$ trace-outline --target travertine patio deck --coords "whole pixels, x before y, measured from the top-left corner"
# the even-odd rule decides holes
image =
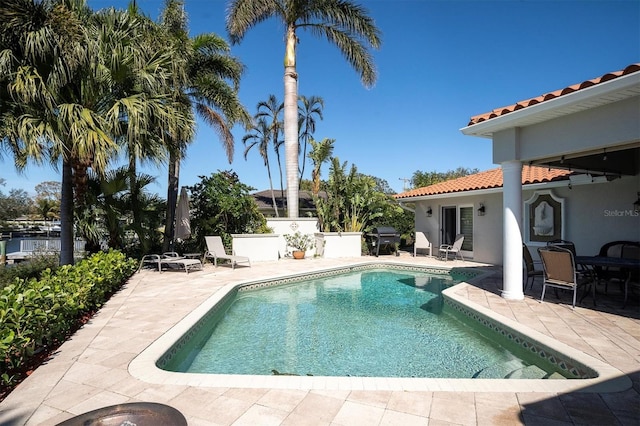
[[[132,376],[127,368],[134,358],[216,291],[227,284],[315,270],[375,259],[362,257],[357,259],[310,259],[255,263],[251,268],[241,267],[236,268],[205,266],[204,270],[190,273],[146,271],[136,274],[100,311],[93,319],[64,344],[51,360],[40,367],[0,404],[0,425],[52,425],[82,413],[114,404],[143,401],[168,404],[180,410],[191,425],[443,425],[585,424],[634,425],[640,424],[640,316],[637,297],[622,311],[620,294],[601,295],[595,309],[589,299],[572,311],[567,296],[558,300],[551,294],[542,305],[538,300],[540,292],[539,280],[523,301],[510,301],[500,298],[501,271],[475,285],[462,284],[455,292],[479,304],[615,367],[631,377],[633,386],[626,390],[613,393],[574,392],[563,394],[552,392],[506,392],[497,388],[487,392],[323,390],[219,387],[205,387],[148,383]],[[471,262],[442,262],[431,258],[380,256],[381,261],[398,261],[441,266],[476,266]]]

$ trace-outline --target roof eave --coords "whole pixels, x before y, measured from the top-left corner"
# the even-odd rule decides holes
[[[640,95],[640,71],[626,75],[570,93],[489,119],[460,129],[463,134],[477,137],[492,138],[493,134],[502,130],[534,124],[558,117],[594,107],[594,105],[603,105],[631,97]]]
[[[522,190],[530,190],[556,188],[562,187],[604,183],[608,181],[606,177],[601,176],[595,177],[585,174],[586,175],[568,176],[565,178],[551,181],[539,182],[522,185]],[[500,186],[491,188],[444,193],[418,196],[414,197],[405,197],[396,199],[399,202],[413,202],[438,199],[455,198],[465,196],[474,196],[497,193],[501,193],[504,187]]]

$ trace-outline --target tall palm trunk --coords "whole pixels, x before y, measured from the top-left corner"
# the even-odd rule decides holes
[[[271,171],[270,170],[270,165],[267,157],[265,161],[268,173],[269,184],[270,186],[270,190],[272,198],[272,202],[274,207],[275,215],[277,217],[279,217],[278,207],[273,187]]]
[[[138,182],[137,175],[137,165],[136,158],[134,154],[135,150],[131,149],[129,159],[128,176],[130,191],[130,205],[133,221],[132,227],[139,239],[143,253],[147,253],[150,247],[151,243],[147,234],[143,226],[142,216],[141,193],[141,189]]]
[[[287,188],[288,218],[297,218],[299,213],[298,206],[298,121],[297,94],[297,75],[295,71],[295,66],[290,66],[285,68],[284,82],[285,88],[284,113],[285,155],[285,161]]]
[[[180,160],[177,154],[172,150],[171,150],[169,162],[168,173],[167,205],[164,237],[163,244],[163,252],[172,251],[172,244],[175,226],[175,214],[177,203],[179,180],[180,164]]]
[[[282,166],[280,156],[278,152],[277,159],[279,172],[280,186],[280,198],[282,199],[283,207],[284,208],[286,213],[287,205],[284,189],[283,179]]]
[[[73,192],[73,175],[71,161],[63,158],[61,196],[60,212],[61,228],[60,240],[61,245],[60,258],[60,265],[72,265],[74,261],[74,221]]]
[[[285,161],[287,184],[287,204],[289,218],[298,218],[299,214],[298,200],[298,95],[295,47],[296,47],[297,39],[295,32],[295,27],[290,26],[287,31],[287,36],[285,57],[284,88],[284,125],[285,147]]]
[[[275,126],[273,133],[273,145],[275,149],[278,166],[279,175],[280,183],[280,197],[283,203],[283,207],[286,212],[287,205],[286,201],[286,197],[284,197],[284,191],[283,180],[282,167],[279,148],[278,143],[278,130]],[[276,217],[279,217],[278,209],[276,209]],[[275,200],[274,203],[275,206]],[[273,189],[272,192],[273,194]]]

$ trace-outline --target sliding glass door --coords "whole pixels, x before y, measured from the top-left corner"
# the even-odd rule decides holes
[[[473,215],[474,209],[472,205],[469,206],[446,206],[442,207],[441,224],[441,244],[452,244],[457,234],[463,234],[465,238],[463,243],[462,250],[466,252],[465,255],[472,256],[474,239],[473,241]]]

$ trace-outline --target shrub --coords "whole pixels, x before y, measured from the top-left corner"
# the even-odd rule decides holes
[[[313,236],[309,234],[302,234],[298,231],[293,234],[284,234],[283,236],[288,246],[292,247],[296,250],[302,251],[306,251],[315,247],[315,241]]]
[[[10,284],[17,278],[27,279],[32,278],[38,279],[46,268],[47,269],[54,270],[58,268],[59,260],[59,255],[38,255],[26,262],[22,262],[17,264],[0,268],[0,288]]]
[[[16,382],[33,355],[47,349],[66,338],[79,323],[82,316],[99,308],[136,270],[137,261],[127,258],[117,250],[97,253],[73,266],[69,265],[61,267],[55,271],[48,269],[43,271],[40,278],[14,278],[13,282],[0,290],[0,378],[1,386],[10,386]]]

